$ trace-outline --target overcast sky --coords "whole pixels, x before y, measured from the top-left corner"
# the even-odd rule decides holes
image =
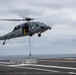
[[[52,30],[49,30],[41,34],[43,35],[39,38],[37,35],[37,34],[32,37],[31,36],[32,53],[33,54],[69,54],[74,53],[75,55],[76,51],[76,0],[39,0],[41,1],[37,0],[0,0],[0,18],[23,18],[21,17],[16,14],[10,12],[10,10],[17,10],[17,9],[22,11],[21,13],[23,12],[24,17],[28,17],[28,16],[30,17],[41,18],[34,21],[39,21],[45,23],[47,25],[51,26],[52,28]],[[29,53],[29,48],[28,37],[21,37],[23,38],[19,38],[8,40],[7,41],[5,46],[2,45],[3,41],[0,41],[0,55],[28,55]],[[19,25],[17,24],[25,23],[23,22],[12,22],[0,21],[0,34],[1,36],[13,30],[14,26]]]

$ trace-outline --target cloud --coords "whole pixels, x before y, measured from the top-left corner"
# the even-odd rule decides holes
[[[72,53],[76,53],[75,48],[76,50],[76,45],[75,47],[76,41],[76,1],[74,0],[44,0],[38,1],[40,0],[0,0],[0,18],[23,18],[18,15],[10,12],[9,10],[13,10],[19,12],[16,10],[21,10],[22,14],[25,17],[23,14],[27,14],[26,13],[27,8],[29,10],[28,14],[29,12],[29,17],[33,17],[38,18],[34,21],[39,21],[45,23],[47,25],[48,25],[52,26],[52,30],[49,31],[49,30],[44,33],[41,34],[43,35],[39,38],[38,39],[37,34],[35,35],[31,38],[32,52],[34,54],[55,54]],[[28,54],[29,52],[28,37],[25,37],[21,38],[14,39],[7,41],[5,46],[2,46],[2,42],[4,41],[0,41],[0,54],[5,55],[11,55],[9,54],[13,55],[16,54],[14,55],[24,54]],[[0,21],[0,35],[1,35],[5,34],[13,30],[14,26],[18,25],[24,22],[11,22],[7,21],[9,22]]]

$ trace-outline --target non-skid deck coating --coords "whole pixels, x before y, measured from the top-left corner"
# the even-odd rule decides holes
[[[39,60],[38,64],[12,64],[14,65],[10,64],[9,63],[9,62],[4,61],[0,61],[0,75],[4,75],[2,74],[9,75],[43,75],[41,74],[46,75],[54,75],[52,74],[57,75],[76,75],[76,60],[72,59],[74,60],[62,59],[41,59],[43,60]]]

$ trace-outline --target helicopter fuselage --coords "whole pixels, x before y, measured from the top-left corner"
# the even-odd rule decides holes
[[[13,28],[15,29],[9,33],[6,34],[0,37],[0,40],[5,40],[3,41],[8,40],[14,38],[26,36],[32,36],[37,33],[38,33],[39,38],[41,36],[41,32],[42,33],[47,30],[52,28],[48,26],[43,23],[39,22],[27,22],[22,24],[21,24]]]

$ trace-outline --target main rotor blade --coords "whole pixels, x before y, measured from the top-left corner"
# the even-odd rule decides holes
[[[28,22],[32,20],[34,20],[34,18],[27,18],[23,19],[0,19],[0,21],[28,21]]]
[[[26,21],[26,19],[0,19],[0,21]]]

